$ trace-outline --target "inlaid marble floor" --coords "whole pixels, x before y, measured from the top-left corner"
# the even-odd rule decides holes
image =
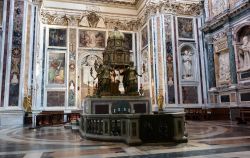
[[[187,126],[188,135],[189,139],[188,143],[178,144],[171,143],[159,144],[156,143],[152,144],[142,144],[144,145],[134,147],[121,143],[101,142],[82,139],[78,134],[70,129],[66,129],[62,126],[45,127],[38,129],[32,130],[27,127],[6,127],[0,126],[0,158],[78,158],[80,157],[85,158],[121,157],[155,158],[191,157],[194,158],[250,158],[250,125],[237,125],[236,122],[224,121],[204,121],[202,122],[188,121],[186,126]]]

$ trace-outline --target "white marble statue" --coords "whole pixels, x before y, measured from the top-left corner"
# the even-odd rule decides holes
[[[73,91],[74,91],[74,85],[73,80],[71,83],[70,81],[70,85],[69,89]]]
[[[244,36],[242,40],[242,44],[243,43],[239,48],[239,58],[240,66],[240,70],[245,71],[250,69],[250,43],[247,36]]]
[[[185,50],[183,56],[182,54],[183,69],[183,75],[182,73],[183,79],[188,79],[192,77],[192,55],[191,51]]]
[[[74,106],[75,102],[75,97],[74,88],[75,90],[74,82],[72,81],[70,81],[70,85],[69,89],[70,89],[69,93],[68,104],[70,106]]]

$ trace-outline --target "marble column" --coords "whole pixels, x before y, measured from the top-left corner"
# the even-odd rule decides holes
[[[213,39],[209,38],[206,43],[207,55],[207,61],[208,59],[207,63],[208,73],[209,85],[209,89],[212,89],[210,88],[216,87],[215,69],[214,60],[214,49],[213,45],[212,40]]]
[[[227,35],[228,47],[229,51],[230,67],[231,85],[232,84],[237,84],[237,77],[236,68],[235,57],[235,53],[233,43],[233,36],[231,31],[232,30],[228,31]]]

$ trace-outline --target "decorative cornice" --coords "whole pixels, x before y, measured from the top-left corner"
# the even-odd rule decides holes
[[[154,13],[165,13],[165,12],[177,14],[184,15],[196,16],[201,14],[203,5],[202,4],[201,2],[197,3],[191,3],[177,2],[173,2],[170,0],[159,0],[159,2],[157,1],[158,2],[151,1],[147,4],[146,8],[148,11],[146,12]]]
[[[86,11],[81,14],[77,12],[73,13],[62,11],[51,11],[53,10],[43,8],[40,15],[41,15],[42,23],[50,25],[58,25],[69,26],[67,25],[74,26],[78,26],[79,22],[85,17],[87,17],[86,21],[87,20],[91,24],[90,19],[94,21],[99,21],[93,19],[100,19],[100,18],[104,20],[105,27],[108,29],[113,29],[116,27],[121,30],[135,31],[147,22],[148,19],[158,13],[170,13],[178,15],[185,15],[196,16],[200,14],[202,10],[202,3],[195,3],[173,2],[169,0],[159,0],[161,1],[157,1],[157,3],[153,1],[149,1],[146,5],[142,12],[138,16],[132,17],[121,17],[119,18],[108,15],[99,13],[99,11],[94,11],[97,15],[95,18],[92,14],[92,18],[88,18],[89,11]],[[92,27],[94,26],[90,26],[88,27]]]
[[[108,6],[115,7],[132,8],[136,8],[136,7],[140,2],[142,0],[43,0],[46,1],[53,1],[60,2],[64,2],[68,3],[67,2],[79,4],[90,4],[98,6]]]
[[[232,18],[247,10],[250,10],[250,3],[248,2],[244,2],[246,3],[243,3],[239,6],[235,8],[230,10],[231,9],[226,10],[220,14],[214,17],[213,18],[213,19],[206,21],[206,22],[201,29],[204,32],[210,32],[208,31],[213,30],[219,27],[224,25],[225,23],[229,21],[229,18]]]
[[[113,29],[116,27],[120,30],[134,31],[138,30],[139,26],[141,26],[141,19],[133,18],[135,19],[129,18],[124,18],[127,20],[106,16],[108,15],[101,15],[93,12],[89,13],[83,13],[82,15],[78,14],[70,14],[63,12],[57,12],[46,10],[42,10],[40,16],[41,14],[41,20],[43,24],[52,25],[71,26],[77,26],[81,27],[80,23],[85,17],[88,22],[88,27],[92,27],[94,28],[98,25],[94,22],[99,22],[99,18],[104,20],[105,28],[109,29]]]

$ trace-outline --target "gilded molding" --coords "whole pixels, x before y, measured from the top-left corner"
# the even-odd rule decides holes
[[[49,12],[42,10],[40,16],[41,14],[41,19],[42,23],[50,25],[53,25],[72,26],[78,25],[78,20],[80,19],[79,16],[63,14],[57,13]]]
[[[158,12],[161,13],[167,12],[184,15],[196,16],[201,14],[202,10],[202,3],[186,3],[176,2],[172,2],[169,0],[161,0],[158,2],[151,1],[146,5],[147,12],[153,13],[153,14]]]
[[[103,16],[95,13],[96,12],[91,12],[88,14],[85,13],[81,15],[73,14],[62,13],[45,10],[41,10],[41,20],[43,24],[53,25],[70,26],[77,26],[81,27],[81,22],[85,17],[88,22],[89,27],[93,27],[93,28],[97,27],[98,22],[102,19],[104,20],[105,28],[109,29],[113,29],[117,26],[119,30],[124,30],[133,31],[138,30],[139,26],[141,26],[142,20],[143,22],[142,18],[140,19],[135,18],[133,19],[131,18],[126,20],[122,20],[118,18],[115,18],[107,16]]]
[[[176,2],[172,2],[169,0],[161,0],[157,2],[151,1],[147,3],[141,14],[136,17],[132,18],[131,17],[115,18],[107,15],[103,15],[99,13],[97,14],[98,11],[85,12],[80,15],[80,13],[72,13],[60,12],[42,9],[41,14],[42,23],[50,25],[77,26],[81,27],[80,23],[82,19],[86,20],[88,22],[87,26],[82,27],[96,27],[100,19],[104,20],[105,28],[109,29],[113,29],[117,26],[119,30],[124,30],[133,31],[137,30],[141,26],[145,24],[150,17],[158,13],[171,13],[181,15],[185,15],[196,16],[200,14],[202,10],[202,3],[190,3]]]

